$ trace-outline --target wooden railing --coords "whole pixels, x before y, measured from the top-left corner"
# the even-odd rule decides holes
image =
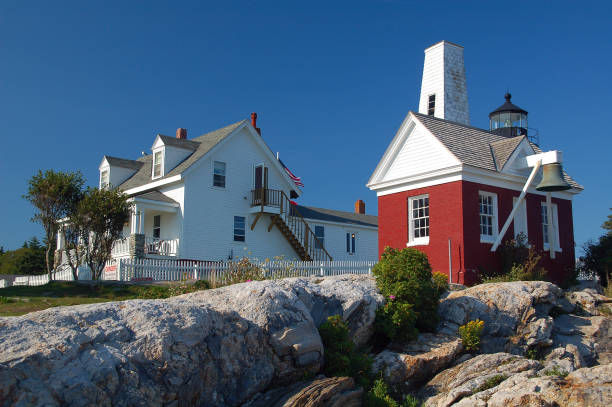
[[[145,254],[151,254],[165,256],[178,256],[179,252],[179,239],[167,239],[165,240],[147,237],[145,239]]]
[[[251,207],[261,206],[261,211],[264,212],[264,207],[278,207],[280,211],[278,215],[293,234],[303,248],[308,258],[313,261],[331,261],[332,258],[325,248],[324,245],[316,236],[297,208],[282,190],[261,189],[252,190]]]
[[[262,206],[262,210],[264,206],[280,207],[282,203],[282,197],[283,191],[277,190],[266,189],[260,188],[251,191],[251,206]]]

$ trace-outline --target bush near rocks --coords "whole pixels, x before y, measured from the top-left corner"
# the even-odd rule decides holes
[[[325,354],[325,363],[324,374],[327,376],[346,376],[354,378],[357,384],[367,389],[370,385],[370,374],[372,361],[367,355],[357,352],[354,344],[349,335],[349,330],[348,326],[339,315],[329,316],[327,321],[320,325],[319,332],[324,346]]]
[[[469,351],[474,350],[478,350],[480,346],[480,342],[482,333],[484,328],[484,321],[478,319],[474,321],[470,321],[466,324],[459,327],[458,331],[463,343],[464,349]]]
[[[437,310],[438,306],[439,291],[434,284],[431,268],[427,256],[418,250],[410,248],[399,250],[387,247],[383,253],[379,262],[372,270],[376,278],[376,283],[382,295],[393,304],[377,311],[377,327],[382,328],[381,334],[391,340],[398,339],[414,339],[420,330],[431,332],[436,329],[438,318]]]

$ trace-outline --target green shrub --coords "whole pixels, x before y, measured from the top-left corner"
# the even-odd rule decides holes
[[[418,335],[418,331],[415,326],[417,317],[412,304],[402,303],[396,300],[388,300],[384,307],[377,308],[375,323],[375,330],[390,339],[395,340],[400,340],[409,341],[415,339]]]
[[[526,351],[525,356],[528,359],[533,360],[537,360],[538,352],[537,348],[531,348]]]
[[[334,376],[346,376],[353,377],[358,385],[368,389],[370,382],[370,374],[372,361],[367,355],[357,352],[354,344],[349,335],[349,330],[347,325],[339,315],[329,316],[326,322],[322,323],[319,328],[319,332],[324,346],[325,356],[325,361],[324,374],[329,377]]]
[[[481,335],[484,328],[484,322],[478,319],[474,321],[470,321],[465,325],[460,326],[458,331],[463,343],[464,348],[469,351],[478,350],[480,345]]]
[[[521,281],[547,281],[547,270],[539,266],[541,255],[536,252],[534,246],[528,249],[526,258],[520,263],[517,262],[513,263],[508,272],[483,278],[482,283]]]
[[[486,380],[482,385],[472,391],[472,394],[475,394],[479,392],[487,390],[494,387],[498,385],[502,382],[507,379],[507,376],[502,374],[498,374],[494,376],[487,379]]]
[[[433,275],[433,282],[434,286],[439,298],[444,292],[449,290],[449,287],[448,276],[440,272],[434,272]]]
[[[262,280],[265,278],[264,271],[250,261],[247,257],[244,257],[237,262],[230,263],[230,266],[227,271],[226,274],[228,278],[227,285],[239,283],[255,280]]]
[[[418,407],[422,406],[421,401],[411,395],[404,395],[401,404],[396,401],[389,393],[389,388],[383,378],[380,378],[375,381],[371,390],[365,395],[365,407]]]
[[[559,376],[563,378],[565,378],[569,373],[562,369],[557,366],[554,366],[554,367],[543,372],[544,375],[549,376]]]
[[[370,391],[366,395],[366,407],[399,407],[398,403],[388,394],[389,390],[387,385],[383,378],[380,378],[375,381],[374,385]]]
[[[377,286],[384,297],[389,299],[393,298],[393,303],[412,304],[412,311],[416,317],[415,325],[418,330],[434,331],[437,325],[438,319],[437,309],[438,305],[438,293],[434,285],[431,267],[425,254],[413,248],[407,248],[400,250],[387,247],[383,253],[379,262],[372,271],[376,278]],[[402,321],[410,321],[413,319],[406,317],[408,313],[404,308]],[[412,327],[402,327],[398,332],[410,332]]]

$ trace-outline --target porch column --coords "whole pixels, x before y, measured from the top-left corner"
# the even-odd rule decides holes
[[[143,229],[144,231],[144,210],[141,208],[139,208],[138,217],[139,215],[138,228],[138,234],[144,234]]]
[[[137,233],[138,229],[138,224],[137,226],[138,218],[138,208],[135,204],[132,209],[131,215],[130,230],[130,234],[134,234]]]

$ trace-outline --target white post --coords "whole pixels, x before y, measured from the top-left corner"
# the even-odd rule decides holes
[[[138,217],[139,215],[138,228],[138,232],[139,234],[143,234],[144,227],[143,222],[144,224],[144,210],[140,208],[139,207]]]
[[[542,160],[538,160],[535,164],[532,171],[515,204],[511,212],[502,229],[498,235],[491,249],[492,252],[495,252],[498,247],[510,224],[513,220],[516,212],[523,200],[536,174],[542,163]]]
[[[551,192],[546,192],[547,215],[548,221],[547,228],[549,240],[549,251],[551,259],[555,259],[555,236],[553,222],[554,221],[553,216]]]
[[[325,273],[324,272],[323,263],[320,263],[320,276],[323,277],[324,277]]]
[[[131,225],[130,230],[131,234],[136,234],[138,230],[137,227],[137,223],[138,219],[137,214],[138,209],[137,206],[133,206],[132,210],[131,219]]]

